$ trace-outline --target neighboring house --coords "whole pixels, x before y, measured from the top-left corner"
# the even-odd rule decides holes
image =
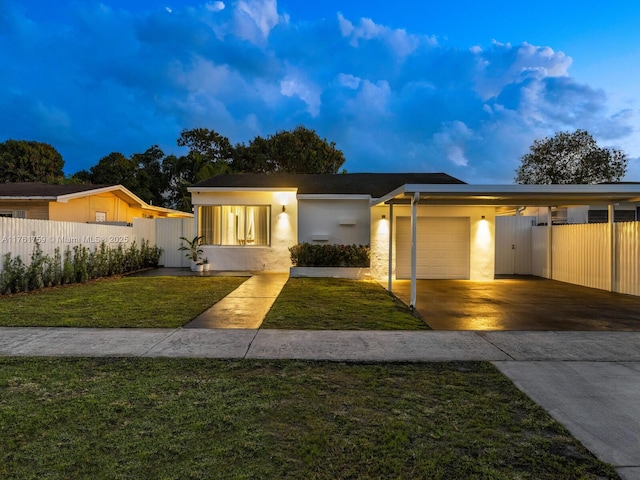
[[[556,207],[551,210],[552,222],[553,225],[570,224],[601,223],[608,223],[608,205],[605,204],[601,205],[587,205]],[[614,222],[621,222],[636,221],[640,220],[640,206],[636,203],[621,203],[614,206]],[[547,213],[546,208],[536,207],[530,207],[518,213],[524,216],[535,216],[537,224],[542,225],[547,224]]]
[[[55,185],[33,182],[23,183],[0,183],[0,217],[11,217],[84,223],[131,224],[134,218],[191,218],[192,214],[175,210],[149,205],[130,191],[121,185]]]
[[[260,174],[219,175],[190,187],[195,216],[196,233],[204,237],[203,251],[215,270],[287,270],[291,265],[288,248],[298,243],[371,244],[371,273],[376,278],[424,278],[493,280],[495,269],[495,217],[503,212],[520,211],[526,206],[546,207],[631,203],[640,201],[640,185],[470,185],[443,173],[347,174],[326,175]]]

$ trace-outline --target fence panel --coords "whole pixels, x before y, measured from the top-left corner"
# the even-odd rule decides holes
[[[571,225],[561,225],[552,227],[552,265],[553,279],[593,288],[610,289],[609,244],[608,224],[573,224]]]
[[[617,276],[616,281],[616,291],[623,293],[640,296],[640,222],[625,222],[623,223],[616,223],[616,250],[617,252],[616,265]]]
[[[495,265],[495,274],[499,275],[502,274],[510,275],[514,274],[523,275],[527,275],[532,273],[532,256],[531,229],[536,217],[528,216],[496,216]]]
[[[167,267],[185,267],[189,266],[189,262],[185,257],[184,252],[177,251],[181,244],[180,237],[192,238],[195,234],[194,227],[194,220],[191,218],[184,219],[176,218],[169,218],[165,219],[156,219],[156,245],[164,250],[160,259],[160,265]]]
[[[20,256],[24,263],[29,264],[35,245],[39,243],[43,253],[52,256],[57,248],[62,252],[75,246],[84,246],[92,250],[104,242],[108,247],[115,248],[120,244],[126,248],[135,240],[139,246],[144,237],[145,232],[149,229],[149,225],[143,222],[137,230],[133,227],[114,225],[94,224],[0,217],[0,255],[4,256],[9,253],[14,257]]]
[[[548,278],[547,265],[547,251],[548,247],[547,230],[547,226],[534,226],[532,229],[532,234],[531,238],[532,244],[531,248],[532,254],[531,264],[532,262],[531,271],[532,275]]]

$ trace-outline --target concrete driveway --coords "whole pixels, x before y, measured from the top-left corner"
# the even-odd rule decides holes
[[[418,280],[416,309],[430,327],[436,330],[471,330],[576,331],[640,331],[640,297],[613,293],[540,278],[525,277],[498,279],[491,282],[483,282],[463,280]],[[407,304],[410,300],[410,280],[398,280],[393,283],[394,293]]]

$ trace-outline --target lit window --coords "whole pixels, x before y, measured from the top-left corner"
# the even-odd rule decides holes
[[[199,207],[198,224],[198,235],[203,237],[202,244],[213,245],[256,246],[266,246],[270,244],[270,206],[248,206],[226,205],[224,206],[205,206]]]

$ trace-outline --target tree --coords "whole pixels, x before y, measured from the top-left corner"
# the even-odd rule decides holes
[[[280,172],[293,173],[337,173],[345,161],[343,153],[337,148],[335,142],[329,142],[325,139],[320,138],[314,130],[307,129],[303,126],[299,126],[291,131],[281,131],[265,139],[259,136],[250,142],[248,146],[240,145],[236,146],[236,153],[232,165],[233,170],[239,172],[264,173],[276,173]]]
[[[131,156],[131,161],[136,167],[135,175],[136,179],[135,193],[146,202],[158,206],[165,206],[165,201],[164,194],[168,186],[168,180],[163,171],[162,164],[165,154],[157,145],[153,145],[142,154],[136,153]]]
[[[204,128],[199,128],[195,129],[182,131],[177,141],[178,146],[188,146],[190,154],[196,152],[201,156],[201,160],[203,164],[208,163],[216,164],[217,163],[231,163],[234,155],[234,150],[228,138],[223,136],[212,130]]]
[[[57,183],[64,181],[63,167],[65,162],[59,152],[52,146],[48,144],[34,141],[18,140],[8,140],[0,144],[0,182],[34,182]]]
[[[620,181],[626,172],[628,160],[626,154],[621,150],[610,148],[601,148],[587,131],[577,129],[574,133],[564,132],[557,132],[553,138],[536,139],[530,148],[530,152],[521,157],[521,165],[516,171],[515,183],[524,184],[590,184]]]
[[[136,175],[136,166],[134,162],[127,158],[121,152],[113,152],[99,160],[98,163],[90,168],[89,178],[92,184],[114,185],[119,184],[124,186],[130,190],[135,192],[137,186]]]

